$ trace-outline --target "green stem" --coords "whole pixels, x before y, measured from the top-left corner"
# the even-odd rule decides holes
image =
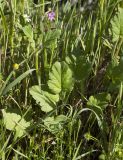
[[[35,56],[35,61],[36,73],[38,81],[38,84],[41,85],[41,77],[39,69],[39,52],[37,52]]]

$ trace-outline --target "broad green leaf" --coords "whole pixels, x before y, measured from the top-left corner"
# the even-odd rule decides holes
[[[61,63],[59,62],[57,62],[53,65],[52,70],[49,74],[49,79],[48,84],[49,88],[54,92],[52,93],[59,94],[61,91]]]
[[[35,86],[31,87],[29,91],[32,96],[36,101],[36,103],[40,105],[41,106],[41,110],[45,112],[50,112],[55,107],[56,103],[56,101],[57,103],[59,99],[59,95],[55,95],[47,92],[46,91],[42,91],[39,86]]]
[[[90,64],[85,57],[81,56],[74,57],[76,56],[72,55],[70,57],[66,57],[66,62],[70,67],[74,73],[75,79],[78,81],[84,82],[87,78],[90,72],[91,66]]]
[[[2,110],[3,118],[6,129],[13,131],[15,131],[15,137],[20,137],[24,135],[26,130],[30,125],[30,122],[27,122],[19,113],[14,110],[6,110],[4,109]]]
[[[31,69],[27,71],[21,75],[17,78],[11,83],[3,90],[2,95],[4,95],[17,84],[26,77],[27,77],[27,74],[28,76],[31,72],[35,70],[36,69]]]
[[[110,63],[107,69],[106,75],[110,80],[108,88],[108,90],[112,92],[113,90],[113,92],[116,91],[116,92],[119,91],[120,85],[122,81],[123,83],[123,72],[122,71],[123,67],[123,63],[122,59],[121,59],[119,64],[116,66],[114,66],[111,64]]]
[[[27,38],[31,41],[33,41],[33,31],[31,25],[29,25],[22,28],[22,29]]]
[[[22,25],[18,23],[18,28],[23,31],[24,35],[28,38],[28,40],[31,44],[32,48],[35,48],[35,42],[33,36],[33,29],[31,25],[27,25],[23,27],[24,26],[20,26]]]
[[[68,118],[64,115],[58,115],[60,116],[52,117],[48,117],[44,119],[44,124],[50,132],[55,133],[59,132],[63,127],[63,124],[66,122]]]
[[[47,48],[51,45],[55,43],[56,40],[60,37],[61,31],[62,30],[57,30],[59,29],[55,30],[49,30],[45,36],[44,42],[44,46]]]
[[[78,84],[78,82],[81,83],[81,92],[85,93],[84,92],[85,87],[85,83],[90,73],[91,69],[91,65],[84,56],[76,56],[72,55],[68,57],[66,57],[66,62],[69,66],[73,72],[74,76],[75,79]]]
[[[73,88],[74,84],[73,73],[69,66],[64,62],[55,62],[53,66],[52,65],[52,70],[49,75],[48,85],[51,91],[55,94],[59,94],[59,93],[63,94],[70,93]]]
[[[99,160],[106,160],[106,158],[105,153],[104,155],[103,153],[99,155]]]
[[[74,67],[76,66],[76,60],[77,62],[76,58],[77,59],[74,55],[69,55],[71,56],[67,56],[65,59],[65,61],[70,67],[71,65],[72,70],[73,68]]]
[[[94,111],[99,117],[103,115],[103,110],[108,104],[111,99],[111,98],[110,94],[106,93],[100,93],[94,96],[90,96],[90,97],[87,103],[88,107]]]
[[[98,101],[94,96],[90,96],[90,97],[87,103],[88,107],[98,115],[98,117],[102,116],[103,111],[101,107],[101,106],[98,105]]]
[[[87,104],[91,106],[97,106],[104,107],[110,102],[111,98],[110,94],[104,92],[102,93],[97,94],[93,96],[91,96],[90,95],[89,100]]]
[[[107,77],[108,77],[114,81],[114,82],[119,81],[119,82],[123,81],[123,74],[122,70],[123,66],[123,61],[121,60],[119,64],[116,66],[114,66],[111,64],[110,63],[107,69],[107,74],[106,72]]]
[[[50,73],[49,72],[49,76],[48,85],[49,89],[45,91],[46,90],[40,90],[42,89],[38,86],[34,86],[31,88],[30,89],[30,93],[32,96],[41,107],[41,110],[45,112],[50,112],[55,106],[56,108],[56,102],[58,102],[60,97],[63,101],[67,93],[69,96],[69,94],[73,88],[74,82],[72,70],[70,68],[65,62],[56,62],[52,67],[52,69]]]
[[[73,74],[72,70],[70,69],[68,65],[64,62],[62,62],[61,65],[62,68],[61,69],[62,73],[61,71],[61,84],[62,88],[61,86],[63,92],[69,92],[67,93],[71,92],[71,91],[73,88],[74,83]]]
[[[68,118],[64,115],[58,115],[60,116],[56,116],[54,120],[58,123],[65,122],[67,119]]]
[[[81,56],[80,56],[78,57],[77,57],[76,61],[75,72],[74,70],[75,74],[76,80],[84,82],[88,77],[90,73],[91,68],[91,64],[89,63],[85,57]]]
[[[118,66],[117,66],[112,69],[112,73],[111,76],[113,80],[116,80],[123,81],[123,71],[122,73],[123,66],[123,62],[120,62]]]
[[[111,22],[112,26],[113,40],[114,41],[120,40],[118,39],[121,38],[123,39],[123,8],[119,8],[117,15],[115,15]]]
[[[94,106],[98,105],[98,102],[96,98],[93,97],[95,96],[90,96],[89,99],[90,100],[86,103],[90,106]]]
[[[49,101],[52,101],[55,105],[57,101],[58,103],[59,99],[59,95],[57,93],[56,95],[54,94],[48,93],[50,92],[42,91],[42,94],[49,99],[51,100]]]
[[[97,101],[98,105],[103,107],[103,106],[107,105],[110,101],[111,99],[111,95],[108,93],[103,92],[103,93],[96,94],[94,97],[98,100]]]

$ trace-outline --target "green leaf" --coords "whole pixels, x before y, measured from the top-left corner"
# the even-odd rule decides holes
[[[90,96],[89,99],[90,100],[86,103],[90,106],[94,106],[98,105],[98,102],[96,98],[93,97],[95,96]]]
[[[33,29],[31,25],[27,25],[23,27],[24,26],[21,26],[18,22],[18,28],[23,31],[24,35],[27,37],[29,42],[30,42],[33,49],[35,48],[35,42],[33,36]]]
[[[50,132],[55,133],[59,132],[59,130],[60,132],[63,127],[63,125],[67,120],[68,118],[64,115],[58,115],[60,116],[52,117],[48,117],[44,119],[44,124]]]
[[[59,37],[60,37],[61,31],[62,30],[57,30],[59,29],[55,30],[49,30],[45,36],[44,43],[44,45],[47,49],[51,44],[52,46]]]
[[[60,62],[56,62],[53,66],[52,68],[52,72],[49,73],[49,78],[50,80],[49,79],[48,84],[49,88],[54,92],[52,93],[59,94],[61,91],[61,63]]]
[[[65,62],[71,67],[72,71],[76,65],[76,60],[77,62],[76,58],[77,59],[74,55],[69,55],[71,56],[67,56],[65,59]]]
[[[55,107],[56,103],[56,101],[57,103],[59,99],[59,95],[55,95],[47,92],[46,91],[42,91],[40,87],[41,86],[34,86],[32,87],[31,87],[29,91],[32,96],[36,101],[36,103],[40,105],[41,106],[41,110],[45,112],[50,112]]]
[[[74,73],[75,79],[78,81],[84,82],[87,78],[89,74],[91,69],[91,65],[87,60],[85,57],[81,56],[74,57],[76,56],[72,55],[68,57],[66,57],[66,62],[70,67]]]
[[[84,95],[85,83],[90,73],[92,66],[91,68],[91,63],[86,60],[88,59],[83,56],[78,56],[70,55],[68,58],[67,56],[65,60],[66,62],[69,66],[73,72],[75,80],[77,83],[79,82],[81,86],[81,91]]]
[[[123,62],[122,59],[121,59],[119,64],[116,66],[111,65],[113,64],[109,64],[109,67],[108,65],[106,75],[109,79],[110,81],[109,84],[108,89],[110,92],[114,92],[117,91],[115,92],[119,91],[121,83],[122,81],[123,83],[123,74],[122,70],[123,66]]]
[[[89,75],[91,69],[91,65],[88,61],[87,63],[87,59],[82,56],[78,56],[80,57],[77,57],[75,69],[74,73],[75,71],[75,74],[76,80],[81,81],[85,81]]]
[[[57,104],[55,103],[59,101],[59,95],[57,94],[52,94],[48,92],[44,91],[42,91],[42,94],[49,99],[51,100],[49,101],[51,101],[55,104]]]
[[[115,15],[111,22],[112,26],[113,40],[114,41],[120,40],[118,39],[121,38],[123,39],[123,8],[119,8],[117,15]]]
[[[31,41],[33,41],[33,31],[31,25],[28,25],[22,28],[22,29],[27,38]]]
[[[60,94],[61,92],[61,95],[68,93],[70,93],[72,91],[74,84],[73,72],[72,71],[68,65],[64,62],[57,62],[52,66],[52,70],[49,75],[48,85],[51,91],[55,94]]]
[[[54,120],[55,120],[55,122],[59,123],[64,122],[68,119],[67,118],[65,115],[58,115],[60,116],[56,116]]]
[[[123,74],[122,70],[123,66],[123,62],[120,62],[118,66],[114,67],[112,70],[112,75],[111,75],[113,80],[116,80],[123,81]]]
[[[123,66],[123,61],[121,60],[119,64],[116,66],[114,66],[111,64],[110,63],[107,69],[107,74],[106,72],[107,77],[108,77],[114,81],[112,82],[119,82],[117,81],[122,82],[123,82],[123,74],[122,70]]]
[[[41,110],[45,112],[49,112],[53,110],[56,106],[56,104],[59,100],[59,96],[62,100],[67,97],[72,90],[74,85],[74,82],[72,70],[70,68],[65,62],[57,62],[53,64],[51,72],[49,74],[48,87],[49,87],[47,91],[43,90],[38,86],[34,86],[31,88],[30,89],[30,93],[32,96],[36,101],[36,103],[40,105],[41,106]]]
[[[97,95],[91,96],[90,95],[89,100],[87,104],[90,106],[97,106],[104,107],[110,102],[111,98],[110,94],[108,93],[102,92],[104,93],[95,94]]]
[[[106,158],[105,154],[101,154],[100,156],[99,154],[99,160],[106,160]]]
[[[2,95],[4,95],[17,84],[22,80],[33,71],[36,69],[31,69],[27,71],[21,75],[17,78],[11,83],[3,90]]]
[[[28,122],[19,114],[17,110],[11,110],[13,109],[9,110],[9,109],[7,110],[3,109],[2,112],[3,116],[4,124],[6,128],[7,129],[11,131],[15,131],[15,137],[20,137],[24,135],[26,131],[26,129],[30,126],[30,122],[28,120]]]
[[[99,117],[103,115],[103,111],[108,104],[111,99],[111,98],[110,94],[106,93],[100,93],[94,96],[90,96],[89,99],[87,103],[88,107],[94,111]]]

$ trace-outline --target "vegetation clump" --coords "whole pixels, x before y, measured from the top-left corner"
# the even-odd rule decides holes
[[[0,105],[0,160],[23,160],[27,159],[32,160],[99,160],[123,160],[123,112],[122,108],[123,104],[123,15],[123,4],[122,0],[67,0],[63,1],[59,0],[0,0]]]

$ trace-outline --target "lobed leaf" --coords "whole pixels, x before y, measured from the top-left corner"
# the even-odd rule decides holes
[[[19,113],[14,110],[10,109],[12,110],[7,110],[3,109],[2,112],[3,116],[4,124],[6,128],[7,129],[11,131],[15,131],[15,137],[20,137],[24,135],[26,130],[30,125],[30,121],[27,122]]]
[[[114,41],[120,40],[118,39],[121,38],[123,39],[123,8],[119,8],[117,15],[116,14],[111,22],[112,26],[113,40]]]
[[[45,91],[42,91],[40,88],[40,86],[35,86],[31,87],[29,91],[32,96],[36,101],[36,103],[40,105],[41,106],[41,110],[45,112],[49,112],[52,111],[55,106],[57,101],[59,100],[59,96],[57,95],[51,94]]]
[[[72,91],[74,84],[73,72],[72,71],[68,65],[64,62],[57,62],[53,65],[52,70],[49,75],[49,78],[48,85],[51,91],[55,94],[60,94],[61,92],[61,95],[68,93],[70,93]]]

